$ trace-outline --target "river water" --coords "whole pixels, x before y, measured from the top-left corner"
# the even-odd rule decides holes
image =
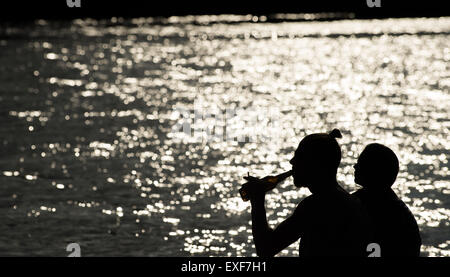
[[[240,21],[233,23],[225,17],[209,22],[206,16],[196,23],[191,17],[174,18],[162,24],[146,19],[96,21],[87,19],[63,22],[38,21],[34,24],[0,26],[0,239],[0,256],[67,256],[66,247],[70,242],[80,243],[82,256],[254,256],[248,203],[241,200],[237,192],[247,172],[257,176],[279,173],[289,168],[289,161],[301,138],[307,134],[339,128],[344,135],[340,142],[344,154],[338,175],[339,181],[348,192],[358,189],[353,180],[353,165],[365,145],[375,141],[386,144],[396,152],[401,164],[399,176],[393,188],[414,214],[419,224],[423,241],[422,256],[450,256],[450,180],[449,176],[450,54],[450,18],[422,19],[348,20],[328,22],[253,23]],[[306,189],[295,190],[290,178],[267,196],[268,220],[274,226],[290,215],[298,202],[310,193]],[[298,243],[278,254],[284,256],[298,256]],[[244,140],[220,136],[220,129],[233,136],[248,136]],[[208,135],[206,126],[215,126],[215,135]],[[202,122],[208,113],[216,116],[208,123]],[[193,128],[182,130],[177,123]],[[227,110],[237,113],[226,118]]]

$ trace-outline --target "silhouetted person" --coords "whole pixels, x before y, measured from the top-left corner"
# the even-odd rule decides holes
[[[380,245],[382,257],[389,256],[419,256],[420,252],[421,240],[418,226],[414,217],[404,202],[400,200],[391,188],[395,181],[399,170],[399,162],[394,152],[384,145],[374,143],[368,145],[360,155],[355,166],[355,182],[364,187],[352,194],[359,198],[369,215],[373,225],[374,237],[374,241]]]
[[[268,257],[273,256],[300,238],[299,256],[367,256],[366,247],[370,241],[368,224],[362,208],[358,201],[340,187],[336,179],[336,174],[341,158],[341,150],[335,138],[341,136],[339,130],[335,129],[330,134],[320,133],[306,136],[300,143],[291,162],[293,166],[293,175],[295,187],[306,187],[313,193],[301,201],[292,215],[280,224],[273,230],[268,226],[264,204],[265,198],[265,192],[261,189],[264,185],[262,180],[252,177],[244,177],[249,180],[248,187],[252,194],[250,198],[252,210],[252,229],[255,246],[258,256]]]

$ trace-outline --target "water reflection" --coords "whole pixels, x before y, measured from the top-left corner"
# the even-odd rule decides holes
[[[247,172],[260,176],[285,170],[296,146],[305,134],[339,127],[343,132],[343,160],[338,177],[347,190],[355,190],[352,166],[365,144],[376,140],[391,147],[397,154],[402,165],[395,189],[415,214],[423,235],[423,255],[450,255],[449,149],[449,114],[450,106],[448,66],[450,51],[447,43],[450,24],[449,18],[292,23],[191,24],[188,18],[181,17],[166,25],[155,25],[144,19],[115,22],[80,20],[69,23],[41,21],[27,29],[9,28],[9,39],[0,38],[0,118],[1,122],[0,179],[3,186],[0,249],[2,255],[65,255],[64,249],[68,242],[80,242],[84,255],[207,256],[254,256],[248,204],[238,199],[237,190]],[[256,111],[278,106],[281,126],[269,140],[249,142],[223,141],[200,141],[183,133],[172,133],[172,127],[177,121],[174,111],[177,107],[193,111],[195,101],[202,102],[206,109],[242,108],[246,117]],[[300,199],[309,194],[306,190],[293,191],[291,183],[285,182],[266,197],[270,224],[276,224],[288,216]],[[241,131],[250,127],[230,120],[231,127]],[[298,255],[295,244],[279,255]]]

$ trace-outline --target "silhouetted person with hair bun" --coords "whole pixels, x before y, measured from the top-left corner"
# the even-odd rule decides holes
[[[343,189],[339,185],[336,179],[336,175],[341,159],[341,151],[336,139],[341,137],[340,131],[336,129],[329,133],[319,133],[306,136],[300,143],[291,162],[293,171],[294,183],[296,187],[307,187],[312,194],[301,201],[291,216],[281,223],[273,231],[268,225],[264,203],[265,199],[264,180],[252,177],[244,177],[250,182],[246,184],[251,192],[250,198],[252,210],[252,229],[255,246],[258,256],[269,257],[273,256],[300,238],[299,256],[367,256],[366,248],[371,238],[367,218],[360,203]]]
[[[399,170],[399,162],[394,152],[384,145],[375,143],[367,145],[360,155],[355,166],[355,182],[363,187],[363,188],[352,194],[359,199],[368,213],[373,225],[374,237],[374,241],[380,245],[381,253],[381,257],[392,256],[419,256],[420,252],[421,240],[418,226],[414,217],[404,202],[400,200],[391,188],[395,181]]]

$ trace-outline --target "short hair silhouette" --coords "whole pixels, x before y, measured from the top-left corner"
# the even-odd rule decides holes
[[[338,129],[334,129],[329,133],[317,133],[308,135],[300,142],[295,154],[296,156],[304,158],[313,163],[319,162],[325,166],[326,168],[335,169],[339,166],[341,159],[341,150],[335,138],[341,138],[342,136]]]
[[[361,153],[355,166],[355,182],[363,186],[368,186],[374,188],[382,188],[391,187],[395,181],[399,170],[399,162],[397,157],[391,149],[379,143],[373,143],[366,146],[362,153]]]

